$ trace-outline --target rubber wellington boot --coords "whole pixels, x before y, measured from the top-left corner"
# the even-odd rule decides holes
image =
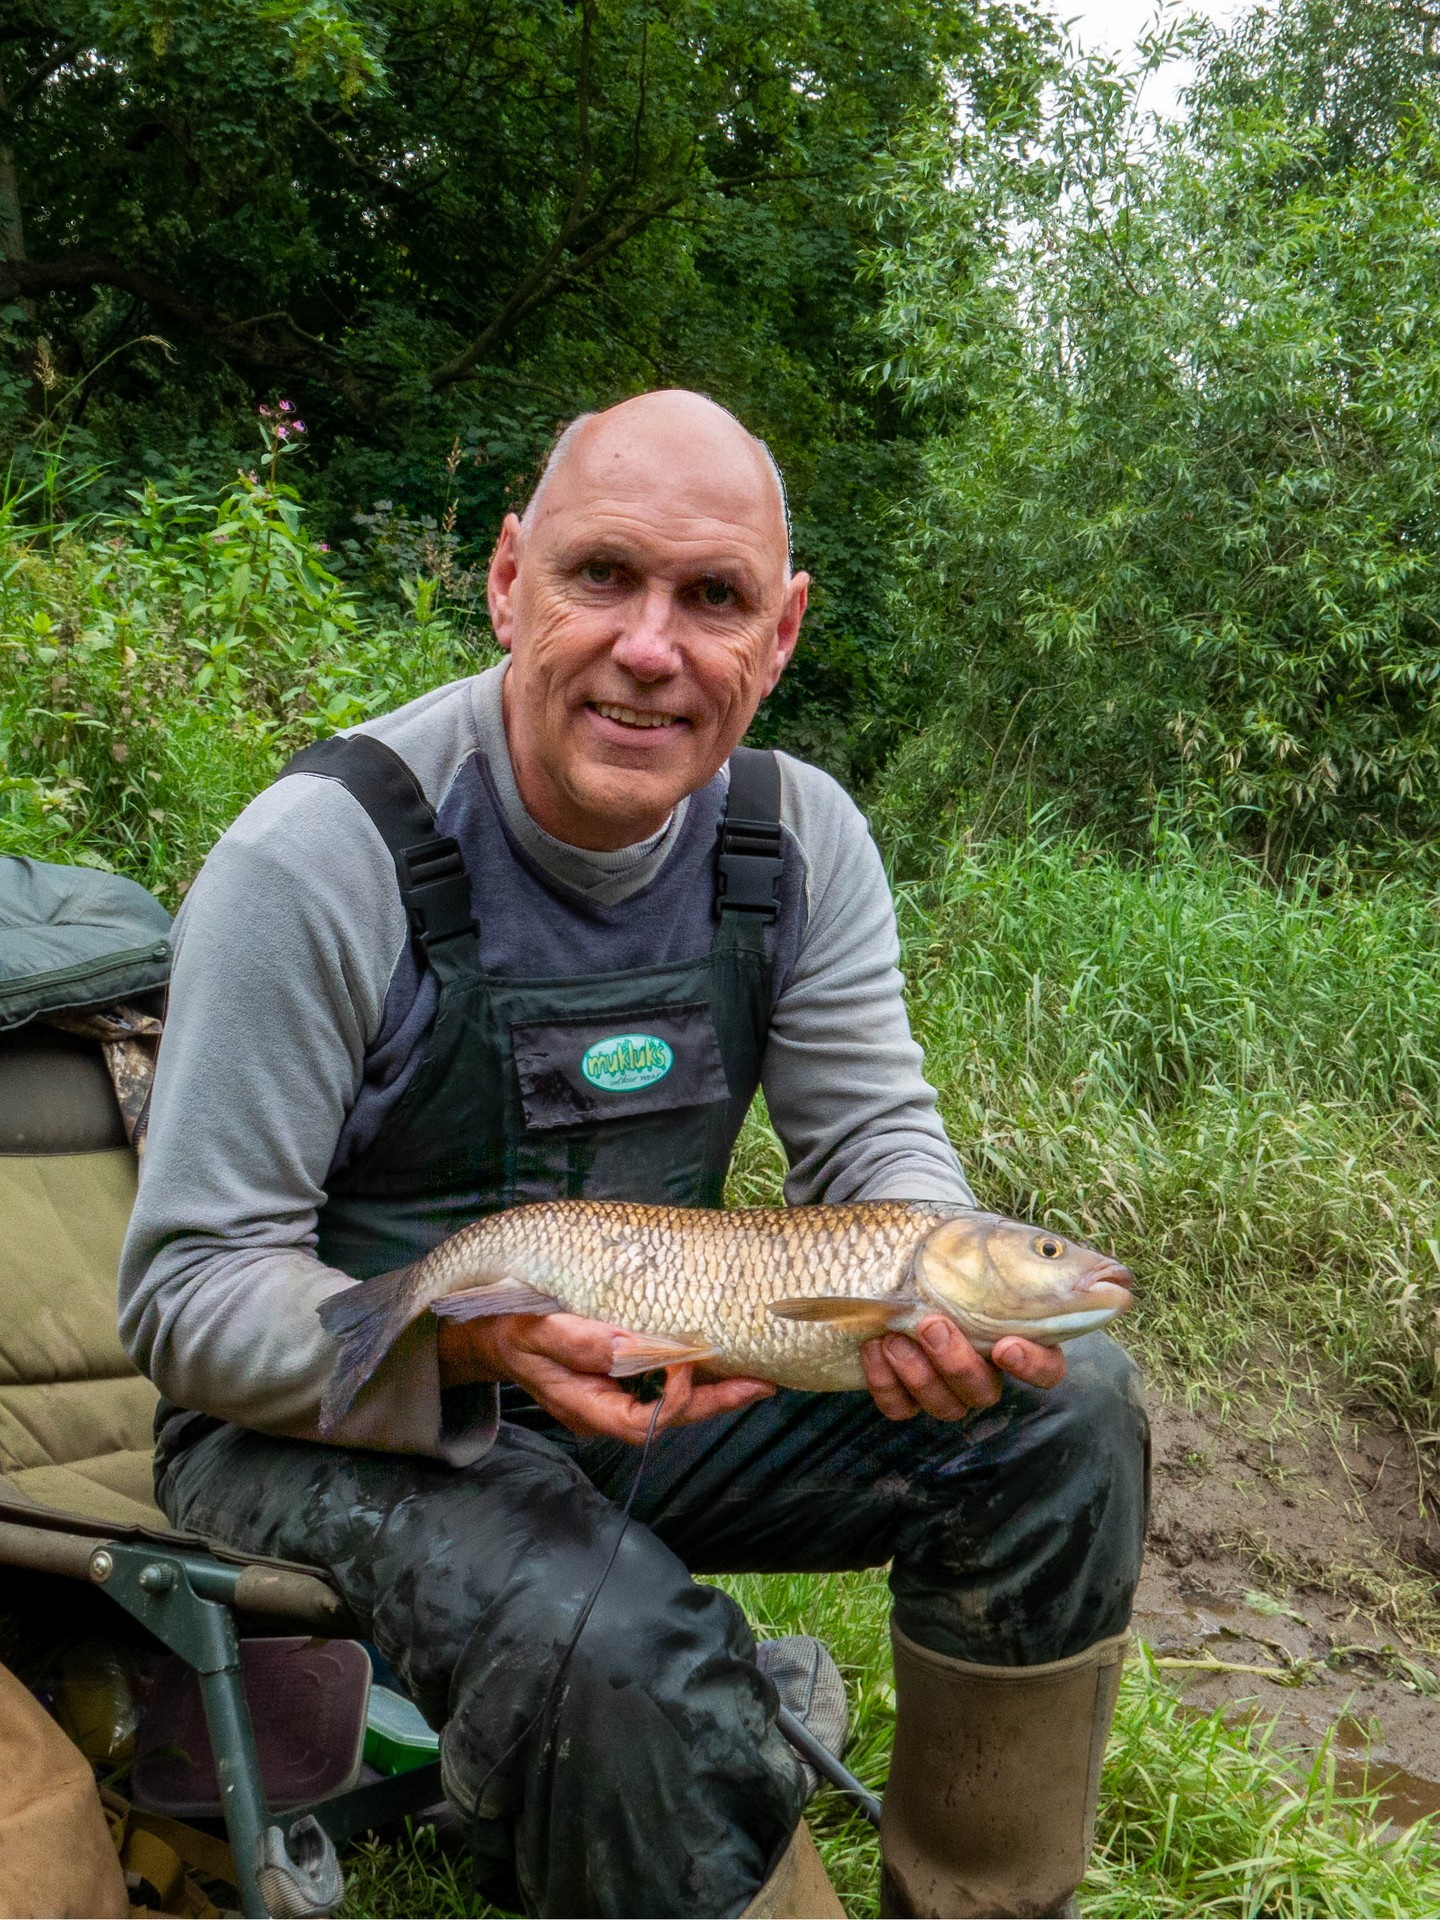
[[[788,1846],[767,1880],[743,1911],[742,1920],[826,1920],[846,1920],[844,1908],[834,1890],[806,1822],[802,1819]]]
[[[1092,1843],[1102,1757],[1115,1708],[1127,1635],[1111,1637],[1068,1659],[1035,1666],[1001,1667],[964,1663],[932,1652],[909,1640],[892,1624],[897,1712],[892,1768],[883,1801],[881,1832],[883,1867],[881,1913],[887,1916],[1003,1917],[1063,1915],[1084,1872]]]

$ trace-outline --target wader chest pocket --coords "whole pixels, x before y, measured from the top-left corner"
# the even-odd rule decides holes
[[[510,1029],[526,1126],[530,1129],[564,1127],[728,1100],[729,1088],[708,1002],[654,1009],[630,1010],[582,1020],[516,1023]]]

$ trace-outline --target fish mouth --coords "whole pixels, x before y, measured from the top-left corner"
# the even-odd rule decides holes
[[[1122,1265],[1116,1262],[1104,1265],[1091,1277],[1077,1286],[1074,1291],[1075,1307],[1079,1313],[1087,1315],[1102,1311],[1112,1315],[1125,1312],[1133,1303],[1133,1275]]]

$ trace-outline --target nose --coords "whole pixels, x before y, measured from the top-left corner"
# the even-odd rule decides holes
[[[637,681],[652,682],[672,677],[680,670],[676,610],[672,596],[667,587],[655,584],[628,606],[625,628],[611,646],[612,659]]]

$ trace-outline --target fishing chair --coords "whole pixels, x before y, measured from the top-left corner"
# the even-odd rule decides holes
[[[443,1798],[436,1762],[274,1819],[266,1804],[249,1708],[241,1680],[239,1632],[353,1638],[360,1632],[327,1578],[306,1567],[236,1553],[220,1544],[173,1530],[152,1498],[151,1427],[157,1395],[126,1357],[116,1333],[118,1259],[135,1191],[137,1162],[99,1042],[34,1021],[0,1032],[0,1566],[82,1583],[124,1610],[196,1671],[244,1915],[331,1913],[344,1891],[335,1848],[359,1832],[399,1819]]]

